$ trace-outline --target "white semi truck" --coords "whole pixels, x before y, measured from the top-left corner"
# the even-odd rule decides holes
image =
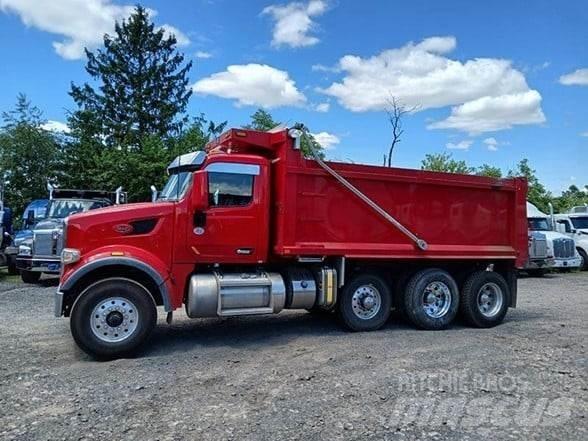
[[[567,236],[575,241],[576,249],[581,259],[581,268],[584,270],[588,270],[588,206],[577,206],[579,207],[574,207],[566,214],[560,214],[554,215],[554,224],[556,231],[557,231]]]
[[[552,221],[550,216],[542,212],[535,206],[527,201],[527,213],[529,232],[531,236],[537,233],[540,233],[545,236],[547,253],[547,264],[539,266],[533,260],[531,255],[525,269],[530,274],[540,276],[544,274],[551,268],[561,269],[574,268],[579,268],[582,263],[582,257],[577,253],[575,240],[566,235],[552,229]]]

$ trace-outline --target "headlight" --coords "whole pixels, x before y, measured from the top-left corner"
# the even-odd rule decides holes
[[[80,252],[78,249],[70,248],[64,248],[62,251],[61,256],[61,260],[64,265],[72,264],[73,263],[77,262],[80,258]]]
[[[18,249],[18,255],[27,256],[31,256],[32,254],[32,248],[26,245],[20,245]]]

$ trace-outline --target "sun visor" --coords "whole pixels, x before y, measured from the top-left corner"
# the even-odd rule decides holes
[[[184,154],[177,157],[171,162],[167,169],[169,174],[173,174],[185,171],[193,171],[197,170],[201,167],[204,162],[206,158],[206,153],[203,151],[197,151]]]

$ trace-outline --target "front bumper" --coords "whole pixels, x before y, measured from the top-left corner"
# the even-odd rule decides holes
[[[54,299],[54,316],[58,318],[62,316],[63,307],[64,293],[58,290],[55,294]]]
[[[51,274],[59,274],[61,269],[61,258],[45,258],[23,257],[17,257],[16,262],[17,269],[25,271],[37,272],[41,272]]]
[[[18,254],[18,247],[12,246],[7,246],[4,251],[6,255],[15,256]]]
[[[577,268],[581,266],[582,261],[581,257],[573,257],[575,258],[565,259],[560,259],[556,258],[553,263],[552,268]]]
[[[552,258],[548,258],[544,259],[536,259],[527,261],[526,266],[525,264],[525,269],[540,269],[553,267],[555,260]]]

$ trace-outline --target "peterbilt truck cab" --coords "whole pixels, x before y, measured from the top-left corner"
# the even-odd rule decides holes
[[[69,216],[65,228],[60,284],[55,296],[55,315],[69,317],[72,336],[79,347],[96,358],[113,358],[133,353],[146,342],[157,321],[158,307],[171,323],[174,311],[182,307],[191,319],[280,313],[284,308],[337,313],[345,327],[352,331],[374,331],[384,326],[393,307],[400,308],[417,328],[437,330],[449,327],[459,311],[472,326],[484,328],[501,324],[509,307],[515,307],[517,295],[516,273],[527,259],[528,245],[525,201],[527,186],[525,178],[499,179],[323,161],[315,151],[312,158],[305,158],[299,147],[303,131],[295,128],[265,132],[232,128],[200,151],[180,155],[167,166],[168,182],[155,201],[94,210]]]

